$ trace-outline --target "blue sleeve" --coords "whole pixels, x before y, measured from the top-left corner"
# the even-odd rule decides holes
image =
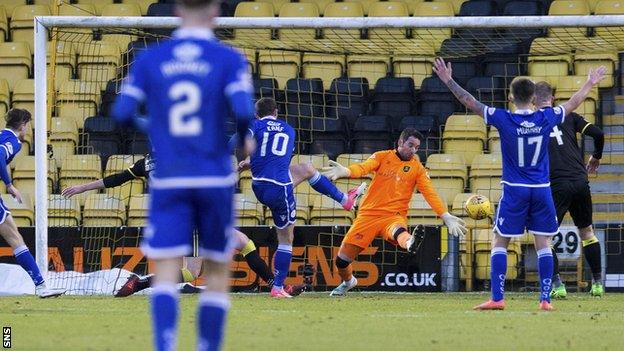
[[[10,176],[8,172],[8,167],[7,160],[9,156],[7,154],[4,147],[0,147],[0,177],[2,180],[7,186],[12,183],[11,177]]]
[[[486,125],[491,125],[497,128],[498,128],[498,120],[499,122],[498,113],[499,109],[498,109],[491,107],[485,106],[484,108],[483,115]]]
[[[553,127],[564,122],[566,113],[564,107],[560,105],[553,108],[546,108],[543,110],[545,115],[548,120],[550,125]]]
[[[253,92],[253,86],[251,80],[251,76],[248,70],[247,60],[241,54],[237,53],[233,56],[230,67],[226,73],[225,90],[224,92],[229,104],[230,109],[236,120],[237,124],[238,145],[243,145],[244,139],[250,124],[254,117],[254,110],[252,94]]]
[[[128,75],[123,81],[120,93],[117,97],[112,108],[112,115],[120,125],[125,126],[134,124],[140,129],[145,126],[134,121],[136,115],[139,107],[144,101],[146,97],[147,81],[145,53],[133,63]]]

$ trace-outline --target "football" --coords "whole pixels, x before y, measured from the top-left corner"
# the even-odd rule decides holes
[[[478,220],[484,219],[492,215],[492,210],[490,200],[486,197],[482,195],[471,195],[466,201],[465,206],[465,210],[468,215],[471,219]]]

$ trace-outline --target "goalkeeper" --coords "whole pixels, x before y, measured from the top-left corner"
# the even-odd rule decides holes
[[[341,296],[357,285],[357,279],[353,276],[351,264],[362,250],[368,247],[375,237],[379,236],[410,252],[414,252],[418,249],[420,233],[416,230],[410,235],[407,230],[407,212],[409,203],[415,188],[422,194],[435,213],[442,218],[450,233],[456,236],[463,235],[466,231],[463,220],[450,214],[432,185],[425,168],[415,156],[423,136],[413,128],[406,128],[400,135],[396,149],[375,152],[366,162],[345,167],[335,161],[330,161],[330,167],[324,168],[323,174],[333,180],[340,178],[359,178],[370,173],[374,173],[368,192],[363,198],[357,217],[344,238],[335,260],[342,283],[331,292],[330,296]]]
[[[130,167],[123,171],[92,182],[71,186],[62,190],[62,195],[68,198],[86,191],[99,189],[116,187],[135,179],[142,178],[148,178],[155,165],[154,159],[148,153],[145,157],[138,160]],[[259,255],[253,242],[243,233],[235,229],[236,245],[234,246],[245,259],[250,268],[264,281],[271,287],[273,283],[274,275],[265,262]],[[133,274],[128,279],[126,283],[119,289],[115,295],[117,297],[126,297],[151,286],[153,274],[143,277]],[[202,257],[183,257],[183,267],[180,272],[179,283],[191,282],[201,275],[202,271]],[[296,296],[300,294],[304,291],[305,285],[285,285],[284,289],[291,295]],[[191,292],[199,292],[201,289],[190,289]]]

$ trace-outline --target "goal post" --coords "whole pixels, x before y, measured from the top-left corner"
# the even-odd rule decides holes
[[[583,46],[590,50],[599,50],[603,45],[622,53],[624,49],[624,15],[595,15],[589,16],[464,17],[439,17],[275,18],[254,18],[248,17],[216,18],[215,27],[222,32],[225,41],[244,50],[252,50],[254,59],[258,60],[258,50],[274,51],[279,55],[286,53],[301,55],[308,53],[323,55],[380,55],[415,58],[425,56],[430,60],[436,56],[460,59],[467,55],[481,56],[489,51],[485,44],[491,42],[501,46],[507,43],[501,33],[507,30],[516,30],[506,38],[516,42],[526,42],[529,29],[543,30],[557,28],[562,31],[549,33],[543,43],[534,44],[541,55],[560,55],[574,45]],[[47,94],[49,83],[48,40],[53,30],[65,30],[77,32],[86,29],[112,34],[133,31],[135,38],[150,29],[172,29],[179,25],[181,19],[173,17],[93,17],[46,16],[34,18],[34,108],[35,126],[34,151],[36,164],[35,177],[35,227],[36,261],[43,275],[47,277],[49,264],[48,249],[48,200],[50,193],[48,186],[48,162],[47,153],[49,129],[48,112],[54,98]],[[300,124],[301,138],[309,145],[315,141],[314,133],[326,127],[324,122],[320,128],[311,121],[314,117],[301,112],[302,116],[295,116],[292,120]],[[323,97],[317,100],[313,97],[306,101],[310,108],[319,107],[321,119],[337,119],[336,115],[327,113],[329,104]],[[463,38],[467,41],[443,47],[439,36],[439,29],[448,29],[454,38]],[[573,35],[578,27],[595,28],[605,28],[601,35],[589,37]],[[439,147],[423,156],[442,152],[442,133],[438,133]],[[275,67],[264,75],[279,77],[280,73]],[[281,38],[273,34],[278,31],[293,31]],[[480,34],[479,29],[492,30],[494,34]],[[419,72],[421,76],[431,75],[429,62],[429,72]],[[502,105],[506,105],[505,96],[502,101],[496,100]],[[286,90],[286,104],[289,109],[288,94]],[[323,89],[327,92],[330,88],[327,83]],[[440,224],[430,217],[432,224]],[[398,35],[396,30],[406,30]],[[444,34],[443,40],[452,36]],[[449,208],[453,200],[449,196]],[[279,89],[287,89],[282,84]],[[331,92],[337,95],[341,92]]]

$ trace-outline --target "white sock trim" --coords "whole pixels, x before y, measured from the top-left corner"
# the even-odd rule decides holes
[[[21,245],[14,249],[13,252],[14,256],[17,256],[25,252],[29,251],[28,247],[25,245]]]
[[[537,251],[537,255],[538,257],[547,256],[552,256],[552,252],[550,248],[544,248]]]
[[[315,173],[308,181],[310,185],[314,185],[315,184],[320,180],[321,176],[320,172],[316,171]]]
[[[200,295],[199,302],[199,306],[210,306],[220,308],[227,311],[230,307],[230,299],[227,293],[209,291],[205,291]]]
[[[491,249],[491,253],[492,257],[493,255],[502,254],[507,255],[507,248],[501,247],[494,247]]]
[[[280,251],[284,251],[292,253],[292,245],[280,244],[279,243],[277,250]]]
[[[179,291],[177,287],[177,284],[173,283],[159,283],[161,284],[156,284],[152,286],[152,295],[161,294],[166,295],[170,295],[176,297],[179,295]]]

